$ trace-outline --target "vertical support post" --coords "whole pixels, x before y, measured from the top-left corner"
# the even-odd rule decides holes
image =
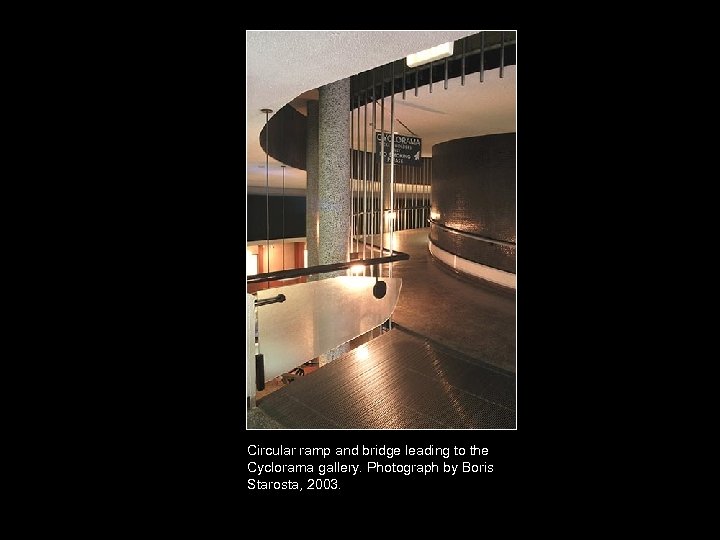
[[[480,64],[480,82],[482,83],[484,80],[484,58],[485,36],[485,32],[481,32],[481,41]]]
[[[265,131],[266,139],[265,149],[266,151],[266,165],[265,169],[266,175],[266,234],[267,238],[266,242],[267,260],[267,267],[264,272],[270,272],[270,268],[269,223],[269,152],[269,126],[268,128],[269,113],[273,112],[271,109],[265,108],[260,110],[265,113],[266,117]],[[266,282],[267,288],[270,288],[270,281]]]
[[[375,74],[375,69],[373,69],[372,74],[372,149],[371,172],[371,243],[374,244],[374,236],[376,232],[375,222],[375,173],[377,157],[376,152],[376,137],[377,128],[376,109]],[[375,276],[374,267],[371,267],[371,276]],[[374,256],[374,247],[370,254],[372,259]]]
[[[390,121],[391,144],[390,145],[390,251],[392,255],[394,248],[394,236],[395,222],[397,217],[396,212],[394,198],[395,170],[395,163],[394,159],[395,155],[395,146],[394,141],[395,137],[394,126],[394,64],[393,62],[391,74],[393,82],[390,99],[391,104]],[[393,275],[393,262],[389,263],[389,278]]]
[[[367,137],[367,127],[368,123],[367,118],[367,90],[365,90],[364,95],[364,143],[363,166],[363,184],[364,188],[363,205],[363,252],[362,259],[366,260],[367,231],[368,223],[367,200],[367,180],[368,182],[367,173],[368,158]],[[364,268],[364,275],[368,274],[366,265]]]
[[[357,148],[356,152],[358,157],[357,162],[358,168],[356,174],[356,178],[355,185],[357,190],[356,219],[356,244],[355,253],[359,252],[359,229],[361,221],[360,216],[361,216],[360,209],[361,193],[360,186],[361,174],[360,170],[362,160],[364,160],[364,155],[361,150],[362,149],[361,140],[361,132],[360,125],[361,127],[360,102],[360,93],[358,90],[357,115]]]
[[[500,72],[499,77],[502,78],[504,77],[504,72],[505,52],[504,47],[505,49],[505,34],[503,30],[501,33],[501,55]]]
[[[285,270],[285,213],[285,171],[286,165],[281,165],[282,171],[282,269]]]
[[[465,74],[466,52],[466,42],[467,38],[463,38],[462,41],[463,48],[461,66],[461,86],[464,86],[465,82]]]
[[[381,141],[380,150],[381,154],[380,161],[380,192],[379,196],[380,208],[380,218],[379,222],[380,232],[380,247],[381,257],[384,253],[385,211],[384,194],[384,179],[385,159],[384,144],[385,140],[384,119],[384,101],[385,97],[384,92],[384,69],[382,69],[381,94],[381,105],[380,109],[381,121]],[[379,266],[379,277],[382,277],[382,263]]]
[[[257,354],[255,357],[256,381],[256,386],[257,390],[261,391],[265,389],[265,385],[264,354]]]
[[[403,68],[402,89],[402,99],[405,100],[406,90],[406,60],[403,60]]]
[[[447,90],[448,88],[448,68],[449,60],[450,59],[446,58],[444,64],[444,89]]]

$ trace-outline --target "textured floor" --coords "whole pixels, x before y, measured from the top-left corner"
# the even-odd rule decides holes
[[[469,282],[461,279],[432,259],[428,249],[428,228],[396,232],[394,239],[394,249],[410,254],[410,260],[394,263],[393,277],[401,277],[403,281],[400,297],[392,319],[404,327],[445,345],[450,348],[508,371],[515,372],[515,291],[481,281]]]
[[[268,416],[288,428],[515,428],[515,378],[513,374],[450,350],[429,340],[396,328],[367,344],[367,358],[359,348],[323,367],[311,376],[301,378],[259,402],[259,408]]]

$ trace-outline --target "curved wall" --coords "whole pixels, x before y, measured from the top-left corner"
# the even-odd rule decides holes
[[[515,183],[516,137],[515,132],[452,140],[433,146],[431,197],[431,215],[430,240],[438,247],[461,258],[512,273],[516,273]]]
[[[259,137],[259,142],[262,149],[275,159],[285,164],[298,169],[306,170],[306,150],[307,118],[302,114],[289,105],[285,105],[271,117],[261,131]],[[269,129],[268,137],[269,148],[265,148],[266,129]]]

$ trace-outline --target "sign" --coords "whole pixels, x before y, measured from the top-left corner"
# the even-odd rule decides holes
[[[422,164],[421,157],[421,139],[418,137],[395,134],[394,139],[395,164],[410,165],[420,166]],[[391,144],[390,133],[385,133],[382,153],[384,163],[390,164]],[[382,132],[375,132],[375,146],[376,154],[380,156],[381,148],[381,142],[383,139]]]

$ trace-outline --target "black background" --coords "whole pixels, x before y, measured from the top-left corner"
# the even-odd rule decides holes
[[[428,497],[437,502],[461,495],[463,486],[475,489],[473,498],[508,503],[534,485],[536,502],[544,499],[537,486],[548,488],[564,480],[588,482],[586,475],[608,473],[596,465],[617,456],[618,429],[643,422],[631,409],[614,416],[624,396],[623,377],[611,363],[625,350],[617,344],[621,321],[605,317],[610,292],[614,292],[612,254],[605,250],[607,214],[617,196],[596,189],[579,171],[607,174],[618,182],[606,153],[596,153],[617,137],[603,130],[605,115],[599,102],[588,103],[587,93],[608,90],[596,67],[605,64],[600,51],[592,62],[589,49],[561,37],[506,21],[483,26],[518,28],[518,160],[517,431],[250,431],[245,429],[245,173],[245,81],[241,70],[227,70],[245,58],[238,29],[219,32],[214,19],[201,41],[183,31],[146,42],[135,50],[138,62],[127,61],[128,49],[117,50],[111,78],[119,99],[104,121],[112,127],[115,145],[105,139],[95,155],[108,173],[111,226],[96,240],[112,247],[112,254],[82,269],[86,279],[95,268],[112,272],[93,291],[110,308],[112,318],[100,317],[76,336],[95,335],[91,375],[99,394],[119,390],[104,410],[95,399],[84,402],[94,415],[87,428],[107,427],[113,435],[103,447],[94,443],[84,455],[98,459],[122,482],[132,482],[135,501],[157,502],[160,492],[179,499],[218,498],[237,511],[246,495],[257,501],[276,495],[293,497],[293,493],[247,492],[247,444],[322,446],[383,444],[420,446],[487,445],[496,471],[490,474],[407,478],[399,474],[365,474],[355,480],[345,476],[339,493],[315,492],[312,497]],[[561,240],[553,241],[543,231],[564,230]]]
[[[236,457],[242,480],[238,488],[257,501],[275,497],[297,500],[301,498],[347,498],[388,497],[391,502],[403,498],[428,497],[430,501],[465,493],[475,493],[475,497],[511,497],[522,476],[535,475],[551,477],[562,468],[561,462],[574,454],[563,444],[568,431],[574,424],[567,419],[572,413],[568,398],[573,392],[570,387],[563,388],[564,375],[558,375],[568,367],[562,363],[561,331],[556,327],[550,332],[536,316],[566,291],[560,288],[550,295],[553,281],[544,280],[546,273],[533,271],[541,266],[535,255],[550,254],[534,243],[537,228],[531,226],[533,216],[540,215],[546,227],[555,219],[552,209],[556,203],[541,182],[538,154],[542,155],[542,139],[552,127],[546,123],[534,124],[531,110],[540,103],[528,75],[518,89],[518,156],[518,232],[523,248],[520,260],[524,271],[518,278],[518,304],[517,430],[245,430]],[[250,461],[261,463],[360,463],[364,469],[367,461],[392,462],[384,458],[369,458],[364,456],[334,457],[336,447],[351,447],[358,445],[389,445],[403,449],[403,453],[392,461],[402,463],[443,462],[443,457],[404,457],[405,445],[424,448],[430,445],[444,447],[476,445],[490,449],[488,457],[449,456],[453,462],[493,463],[493,473],[459,473],[453,476],[438,472],[427,475],[392,473],[327,474],[325,478],[338,478],[341,490],[307,491],[306,476],[322,478],[318,475],[276,473],[258,476],[249,472],[247,466]],[[247,454],[250,443],[272,447],[330,447],[334,453],[326,459],[292,456],[252,457]],[[298,480],[304,491],[247,490],[248,478],[263,480]],[[532,70],[529,54],[518,69],[527,74]],[[244,410],[239,407],[237,422],[244,424]]]

